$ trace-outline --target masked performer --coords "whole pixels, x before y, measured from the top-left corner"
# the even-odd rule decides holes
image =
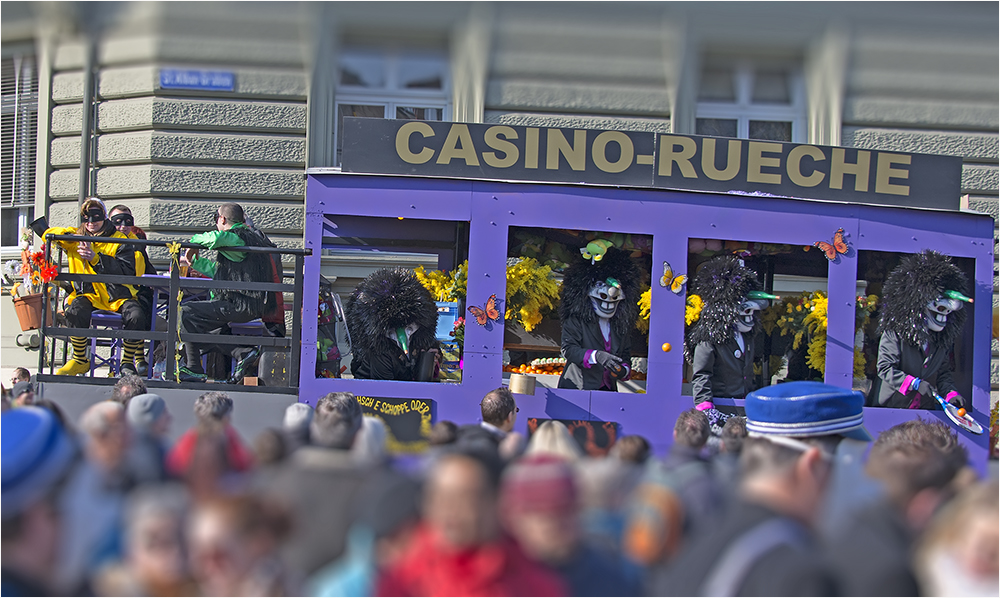
[[[951,354],[954,342],[962,330],[966,315],[962,308],[964,303],[973,303],[972,299],[966,296],[968,285],[967,278],[949,257],[926,249],[923,253],[905,257],[886,279],[884,286],[879,329],[881,334],[877,362],[877,370],[881,383],[878,393],[878,404],[886,407],[931,409],[940,408],[933,394],[939,394],[958,407],[967,407],[965,399],[958,393],[952,378]]]
[[[613,247],[601,247],[596,254],[584,254],[586,259],[574,263],[565,273],[559,310],[562,325],[561,352],[567,362],[558,384],[558,388],[617,391],[617,380],[627,380],[631,372],[631,332],[638,316],[640,270],[626,253]]]
[[[131,244],[101,242],[107,238],[123,239],[136,237],[118,231],[115,226],[107,217],[106,207],[100,199],[92,197],[85,200],[81,207],[79,228],[52,227],[42,234],[72,234],[91,237],[95,240],[86,242],[64,241],[56,242],[66,251],[70,274],[134,276],[144,274],[144,262],[140,248]],[[116,312],[122,316],[122,329],[136,331],[149,329],[149,315],[139,302],[137,287],[125,284],[97,282],[73,282],[73,290],[66,302],[65,318],[68,325],[74,328],[90,328],[93,309]],[[57,375],[76,375],[90,372],[90,362],[86,354],[87,337],[70,337],[72,357],[57,371]],[[141,353],[143,340],[128,339],[123,341],[124,348],[121,363],[122,373],[136,373],[133,362],[136,355]]]
[[[698,321],[693,324],[685,339],[685,353],[693,368],[692,384],[695,406],[709,416],[714,436],[718,436],[727,417],[714,408],[712,398],[744,398],[753,388],[753,364],[755,356],[755,335],[759,328],[758,312],[766,308],[769,300],[777,297],[761,291],[761,285],[756,274],[746,267],[740,257],[727,255],[715,258],[704,264],[696,275],[692,285],[692,293],[701,296],[703,306]]]
[[[429,381],[433,374],[434,355],[439,351],[435,335],[438,317],[436,304],[427,290],[410,270],[398,267],[381,269],[371,274],[359,284],[349,299],[345,309],[348,328],[352,339],[353,356],[351,370],[354,378],[411,381]]]

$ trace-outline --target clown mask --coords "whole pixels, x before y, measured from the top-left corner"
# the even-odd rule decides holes
[[[925,309],[926,323],[928,330],[935,332],[940,332],[946,327],[949,314],[962,308],[962,303],[958,300],[942,296],[926,305]]]
[[[619,282],[615,279],[610,277],[604,281],[599,281],[595,283],[588,294],[590,296],[593,307],[599,318],[606,319],[610,319],[615,315],[619,302],[625,298]]]
[[[751,331],[756,323],[757,313],[768,306],[767,300],[755,299],[749,299],[740,304],[739,313],[736,323],[737,330],[742,333],[747,333]]]

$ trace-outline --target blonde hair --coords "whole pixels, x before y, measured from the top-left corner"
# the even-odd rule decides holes
[[[524,455],[545,454],[554,455],[570,461],[575,461],[583,457],[583,450],[563,423],[551,419],[541,424],[531,437]]]
[[[92,236],[82,221],[82,216],[86,214],[94,208],[100,208],[105,217],[106,221],[108,216],[108,211],[106,206],[102,200],[96,197],[87,197],[81,206],[79,214],[81,219],[81,223],[77,231],[77,235],[85,235]]]

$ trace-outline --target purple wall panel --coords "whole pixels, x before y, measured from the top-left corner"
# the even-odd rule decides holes
[[[306,297],[318,292],[319,248],[322,241],[322,214],[338,214],[470,221],[468,304],[482,305],[491,294],[504,295],[508,227],[547,227],[653,235],[654,275],[659,275],[662,261],[669,261],[677,272],[686,272],[688,238],[704,238],[804,245],[831,239],[837,228],[844,228],[853,251],[829,264],[828,277],[830,299],[826,381],[848,387],[851,382],[855,285],[858,250],[913,251],[929,248],[976,260],[976,304],[972,367],[974,416],[986,425],[989,402],[989,329],[992,286],[992,222],[987,216],[747,196],[594,187],[464,181],[422,178],[331,174],[310,176],[307,191],[306,245],[316,253],[306,261]],[[528,417],[619,421],[623,434],[643,434],[661,451],[669,444],[676,414],[692,405],[690,397],[681,396],[684,298],[653,283],[650,335],[648,394],[625,394],[537,388],[535,396],[518,395],[520,410],[517,428],[524,433]],[[461,385],[422,383],[314,379],[315,351],[303,351],[300,399],[311,403],[327,391],[342,390],[372,396],[429,398],[436,402],[435,419],[448,419],[459,423],[478,422],[480,397],[501,384],[503,327],[496,324],[491,332],[467,319],[464,380]],[[866,409],[866,424],[873,433],[914,417],[909,410]],[[316,301],[304,301],[302,347],[315,347]],[[985,459],[985,438],[961,432],[962,441],[977,448],[971,452],[980,467]],[[923,417],[944,418],[943,412],[920,412]],[[671,352],[661,351],[663,343],[671,343]],[[742,401],[720,400],[724,404],[738,404]]]

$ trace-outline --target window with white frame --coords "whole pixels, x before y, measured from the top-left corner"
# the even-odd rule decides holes
[[[788,63],[741,60],[721,60],[707,59],[701,69],[695,122],[696,134],[703,135],[791,142],[806,142],[806,104],[804,86],[800,69]]]
[[[341,51],[335,104],[337,122],[335,126],[336,164],[340,165],[343,142],[341,134],[344,116],[442,121],[451,118],[449,69],[446,56],[436,53],[407,51],[400,49],[349,49]]]
[[[0,106],[0,116],[2,120],[2,154],[0,178],[0,247],[9,248],[18,246],[20,230],[33,220],[35,193],[35,178],[37,142],[38,74],[34,52],[3,49],[2,62],[2,102]]]

